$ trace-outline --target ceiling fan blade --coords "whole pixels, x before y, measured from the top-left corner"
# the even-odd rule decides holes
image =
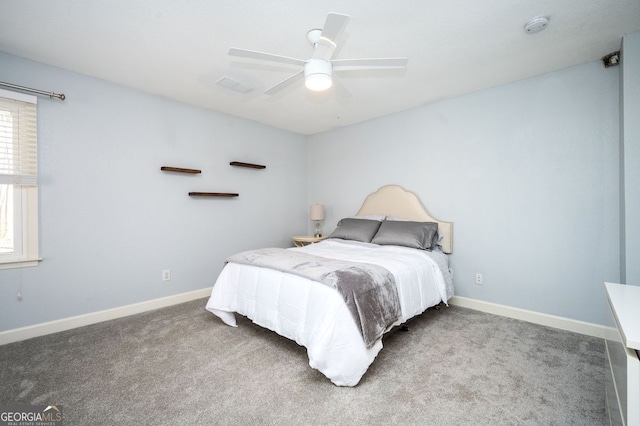
[[[335,44],[336,40],[342,33],[346,27],[350,19],[350,16],[342,14],[330,13],[327,16],[324,26],[322,29],[321,37],[327,39]]]
[[[391,69],[406,68],[408,61],[408,57],[398,57],[396,58],[373,58],[351,59],[343,59],[331,60],[334,70],[339,71],[369,69]]]
[[[353,96],[352,94],[343,83],[340,79],[334,76],[333,79],[333,89],[335,90],[341,101],[343,101],[347,100]]]
[[[302,80],[304,77],[304,71],[300,71],[277,84],[264,92],[264,94],[269,95],[274,95],[282,90],[298,81]]]
[[[314,31],[321,31],[318,39],[314,44],[314,53],[312,58],[315,59],[329,60],[333,55],[334,51],[336,48],[336,40],[341,35],[350,19],[348,15],[329,13],[326,19],[323,30],[311,30]]]
[[[246,58],[263,60],[284,63],[296,65],[304,66],[306,61],[300,59],[284,56],[267,53],[232,47],[229,50],[228,54],[232,56],[242,57]]]

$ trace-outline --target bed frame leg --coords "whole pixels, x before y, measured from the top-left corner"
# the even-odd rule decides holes
[[[400,327],[400,331],[405,332],[409,331],[409,327],[406,325],[401,325]],[[442,305],[442,302],[437,305],[436,305],[433,307],[437,310],[441,310],[440,309]]]

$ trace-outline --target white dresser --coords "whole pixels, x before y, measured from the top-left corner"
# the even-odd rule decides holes
[[[606,290],[609,306],[618,331],[613,333],[605,340],[606,354],[606,393],[608,413],[612,425],[640,426],[640,286],[605,283]]]

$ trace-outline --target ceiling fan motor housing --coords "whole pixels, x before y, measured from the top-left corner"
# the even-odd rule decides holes
[[[305,64],[304,68],[305,82],[305,86],[311,90],[320,91],[330,88],[332,84],[332,65],[330,61],[319,59],[310,59]]]

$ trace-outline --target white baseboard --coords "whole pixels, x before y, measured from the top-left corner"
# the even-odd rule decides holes
[[[497,304],[458,296],[455,296],[447,302],[454,305],[502,316],[569,331],[604,339],[608,336],[611,336],[611,332],[616,332],[615,328],[608,327],[600,325],[561,317]]]
[[[101,322],[124,317],[197,299],[208,297],[211,292],[211,287],[189,292],[110,309],[34,325],[0,332],[0,345],[11,343]],[[614,328],[536,312],[459,296],[455,296],[447,303],[454,305],[511,318],[600,338],[605,338],[617,334],[617,330]]]
[[[202,289],[124,306],[43,323],[0,332],[0,345],[21,341],[31,338],[68,330],[79,327],[119,318],[198,299],[208,297],[211,293],[211,287]]]

